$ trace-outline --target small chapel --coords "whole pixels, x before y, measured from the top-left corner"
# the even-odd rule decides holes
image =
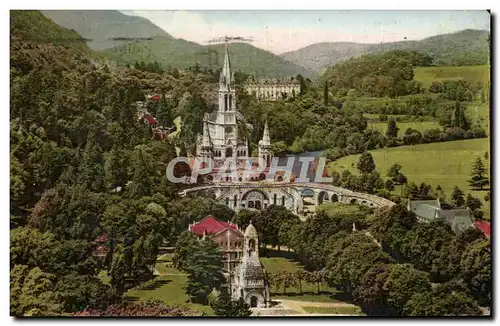
[[[260,262],[258,249],[259,245],[258,234],[256,228],[250,223],[243,233],[236,224],[221,221],[210,215],[196,223],[189,225],[189,231],[197,235],[201,241],[207,236],[211,236],[218,245],[222,253],[223,265],[223,272],[227,279],[229,286],[229,290],[231,297],[235,300],[242,298],[251,307],[256,307],[263,308],[268,307],[269,301],[269,290],[265,272]]]

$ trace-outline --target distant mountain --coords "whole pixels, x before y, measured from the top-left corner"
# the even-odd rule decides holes
[[[132,64],[136,61],[142,61],[146,62],[157,61],[165,68],[169,66],[173,68],[186,68],[191,67],[198,63],[201,69],[205,68],[214,69],[221,68],[224,57],[224,45],[220,44],[208,46],[203,46],[199,44],[181,39],[175,39],[160,37],[156,37],[151,40],[146,40],[134,43],[121,45],[101,52],[106,56],[118,62]],[[245,43],[231,43],[229,47],[231,62],[233,68],[248,74],[253,74],[257,76],[275,76],[277,77],[294,76],[300,73],[305,76],[311,76],[311,72],[304,68],[296,65],[276,55],[264,50]]]
[[[144,18],[135,16],[129,16],[113,10],[87,10],[83,11],[71,10],[41,10],[42,14],[51,19],[59,25],[69,29],[74,30],[85,38],[93,40],[87,44],[93,49],[98,51],[114,47],[124,43],[121,41],[113,41],[112,38],[144,38],[158,36],[166,38],[174,39],[173,37],[150,21]]]
[[[79,34],[74,31],[60,26],[50,19],[41,14],[40,11],[32,10],[10,10],[10,32],[11,42],[18,40],[32,42],[36,44],[51,44],[60,45],[76,49],[80,51],[91,52],[86,43],[86,39],[81,37]]]
[[[202,69],[207,68],[216,69],[222,67],[223,53],[223,45],[204,46],[193,42],[175,38],[148,20],[140,17],[125,15],[117,11],[105,11],[68,11],[42,11],[43,14],[52,19],[59,25],[74,30],[84,37],[93,40],[88,43],[91,48],[99,51],[107,57],[122,64],[144,61],[148,62],[157,61],[164,67],[181,68],[188,68],[198,63]],[[243,43],[235,43],[230,45],[231,58],[233,67],[243,72],[263,76],[294,76],[300,74],[310,77],[314,74],[307,69],[301,67],[265,50]],[[109,39],[121,37],[132,38],[140,38],[151,37],[151,40],[121,41],[114,41]]]
[[[489,32],[484,30],[464,30],[459,32],[434,36],[418,41],[407,41],[378,44],[348,43],[344,42],[318,43],[293,51],[281,54],[280,56],[285,59],[296,64],[319,73],[328,67],[334,65],[338,62],[354,57],[369,53],[377,53],[395,50],[413,50],[425,53],[432,56],[436,65],[472,65],[487,64],[489,61]]]

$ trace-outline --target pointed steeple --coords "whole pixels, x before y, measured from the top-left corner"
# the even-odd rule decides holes
[[[270,136],[269,137],[268,123],[266,119],[263,135],[262,142],[261,144],[265,146],[269,146],[271,145]]]
[[[208,123],[206,119],[204,119],[203,124],[203,132],[202,143],[202,147],[211,147],[210,135],[209,132]]]
[[[228,87],[232,84],[232,78],[230,62],[228,48],[228,44],[226,41],[225,46],[225,55],[224,62],[222,70],[220,77],[220,86],[225,88],[227,84]]]

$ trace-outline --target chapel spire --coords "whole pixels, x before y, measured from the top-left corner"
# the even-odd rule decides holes
[[[229,87],[232,83],[232,79],[230,61],[228,49],[228,44],[226,41],[225,46],[225,55],[224,62],[222,70],[220,77],[220,86],[223,87]]]
[[[271,144],[268,127],[268,123],[266,118],[264,129],[263,135],[262,142],[261,144],[265,146],[270,146]]]

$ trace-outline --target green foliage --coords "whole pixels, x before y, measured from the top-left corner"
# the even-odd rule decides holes
[[[215,305],[213,307],[214,311],[217,316],[236,317],[249,317],[252,313],[248,304],[246,304],[242,297],[237,300],[232,300],[229,295],[227,289],[222,289],[222,290],[217,300]]]
[[[225,279],[222,273],[222,257],[218,245],[209,238],[206,238],[202,241],[198,242],[198,245],[194,246],[186,261],[186,265],[185,269],[189,275],[186,287],[186,292],[194,302],[202,303],[206,304],[208,296],[214,288],[218,290],[225,284]]]
[[[446,284],[440,284],[427,293],[416,293],[406,304],[404,308],[405,315],[412,316],[476,316],[483,315],[478,305],[468,293],[468,290],[462,285]]]
[[[375,168],[375,164],[373,158],[370,153],[366,152],[365,152],[363,153],[362,153],[357,164],[357,167],[360,172],[360,173],[364,174],[366,173],[370,173],[374,172]]]
[[[465,282],[471,291],[472,294],[480,304],[488,304],[491,302],[492,288],[491,261],[490,242],[487,240],[479,239],[470,244],[463,253],[460,265],[461,269],[461,274]]]
[[[366,96],[381,97],[387,96],[392,97],[400,96],[409,94],[420,93],[420,87],[417,82],[413,81],[413,67],[417,65],[419,54],[415,52],[393,51],[380,54],[370,54],[347,60],[328,69],[323,76],[332,87],[332,91],[338,95],[345,89],[353,89],[361,93]]]
[[[172,259],[174,266],[180,270],[186,270],[188,257],[191,255],[195,248],[198,244],[198,240],[197,236],[193,233],[187,230],[180,234],[176,243],[175,248],[173,259]]]
[[[469,181],[469,185],[473,188],[478,188],[482,191],[484,187],[489,185],[488,173],[480,157],[478,156],[475,161],[472,168],[471,175],[470,173],[471,178]]]

